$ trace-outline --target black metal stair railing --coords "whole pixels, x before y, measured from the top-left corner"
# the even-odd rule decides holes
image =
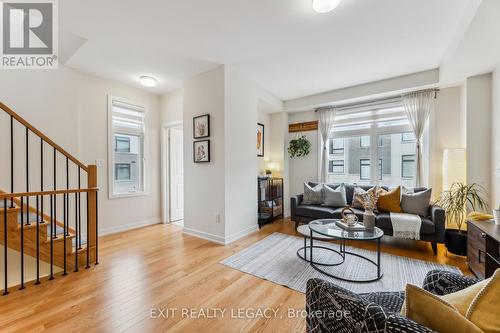
[[[4,285],[3,296],[9,293],[8,277],[9,267],[9,257],[8,252],[9,246],[20,251],[20,289],[24,289],[26,284],[25,273],[25,254],[36,256],[36,277],[35,284],[41,284],[40,261],[44,260],[50,262],[50,269],[49,280],[55,279],[54,269],[56,262],[61,263],[55,257],[56,248],[63,251],[62,258],[63,276],[67,275],[68,269],[68,255],[74,251],[74,259],[71,263],[74,267],[74,273],[79,271],[79,255],[82,251],[82,220],[81,207],[82,203],[81,192],[86,193],[86,268],[90,268],[90,244],[96,249],[93,253],[94,264],[98,264],[98,208],[95,166],[87,166],[83,164],[15,113],[9,108],[0,102],[0,108],[9,115],[10,125],[10,193],[0,192],[0,204],[3,204]],[[30,171],[37,163],[30,159],[31,147],[37,143],[29,140],[32,135],[38,136],[39,140],[40,163],[39,168],[39,191],[32,188],[33,181],[30,177]],[[45,190],[45,184],[44,155],[51,152],[44,149],[45,144],[52,147],[52,164],[51,168],[53,181],[52,190]],[[25,192],[15,193],[16,176],[20,177],[22,173],[17,174],[16,159],[20,156],[24,157],[25,172],[24,176]],[[65,157],[65,189],[58,189],[58,176],[64,180],[64,174],[58,174],[57,160],[59,155]],[[76,172],[77,188],[70,189],[70,162],[76,166]],[[59,232],[58,207],[58,199],[62,195],[62,238]],[[17,124],[23,125],[25,142],[17,142]],[[83,172],[87,174],[87,188],[82,189],[81,177]],[[90,177],[89,170],[93,167],[93,186],[90,185]],[[16,152],[20,147],[24,147],[24,154],[17,156]],[[48,207],[49,215],[46,215],[46,197],[49,197]],[[92,204],[92,213],[89,209],[89,200],[96,200]],[[75,230],[69,228],[73,216]],[[34,244],[26,244],[27,240],[33,242],[33,233],[35,239]],[[71,238],[70,252],[68,248],[68,237]],[[69,203],[74,196],[74,208]],[[91,239],[91,230],[95,232]],[[95,216],[89,215],[95,212]],[[49,236],[43,239],[45,235]]]

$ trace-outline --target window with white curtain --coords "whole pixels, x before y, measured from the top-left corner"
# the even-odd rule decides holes
[[[403,185],[409,187],[414,186],[415,178],[415,155],[416,142],[401,101],[396,98],[380,103],[363,104],[338,109],[335,117],[334,126],[329,138],[328,182],[339,183],[375,184],[391,186]],[[342,160],[342,173],[339,165]]]
[[[140,195],[145,193],[145,179],[146,161],[145,154],[146,120],[146,111],[145,107],[139,106],[126,101],[122,99],[109,96],[108,107],[108,149],[109,171],[109,194],[110,198],[129,196]]]

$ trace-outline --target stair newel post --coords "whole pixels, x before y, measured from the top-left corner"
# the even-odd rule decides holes
[[[29,193],[29,129],[30,128],[26,127],[26,133],[25,131],[26,141],[25,143],[26,145],[25,149],[26,151],[26,192]],[[26,215],[27,213],[26,225],[30,225],[29,212],[29,196],[27,196],[26,199]]]
[[[78,232],[77,230],[78,236],[77,249],[80,250],[82,249],[81,242],[82,244],[81,227],[81,194],[82,193],[78,192],[78,218],[77,222],[78,226]],[[81,189],[81,168],[82,167],[78,166],[78,189]]]
[[[67,238],[66,230],[67,218],[66,220],[67,214],[67,195],[65,192],[63,195],[63,276],[67,276],[66,252],[66,236]]]
[[[9,293],[8,290],[8,254],[7,233],[8,230],[7,225],[7,200],[8,199],[4,198],[4,249],[4,291],[3,295],[7,295]],[[13,200],[11,197],[11,202],[13,202]]]
[[[10,121],[10,174],[11,180],[10,178],[11,184],[11,193],[14,193],[14,130],[13,117],[11,114]],[[11,200],[10,205],[11,208],[14,208],[14,204],[13,200]]]
[[[87,221],[88,224],[87,229],[87,255],[91,256],[90,260],[94,260],[97,264],[97,242],[98,238],[97,231],[97,191],[88,191],[87,194],[87,206],[88,204]],[[88,165],[88,188],[90,189],[97,188],[97,165]]]

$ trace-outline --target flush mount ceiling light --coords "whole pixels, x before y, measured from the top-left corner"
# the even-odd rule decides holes
[[[313,0],[313,9],[318,13],[325,13],[329,12],[333,10],[340,4],[341,0]]]
[[[148,76],[141,76],[140,79],[141,84],[146,87],[154,87],[157,85],[157,81],[155,78]]]

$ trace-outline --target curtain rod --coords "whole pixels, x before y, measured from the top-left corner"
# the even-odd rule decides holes
[[[349,108],[377,103],[379,103],[393,100],[395,101],[402,98],[402,96],[406,94],[405,92],[405,94],[395,95],[387,97],[379,98],[360,102],[356,102],[337,105],[333,105],[320,107],[315,110],[315,112],[316,112],[329,109],[336,108],[340,109]],[[424,91],[430,90],[435,92],[435,97],[433,98],[437,98],[437,93],[441,90],[437,88],[434,89],[428,89],[410,92],[409,93],[419,92]]]

